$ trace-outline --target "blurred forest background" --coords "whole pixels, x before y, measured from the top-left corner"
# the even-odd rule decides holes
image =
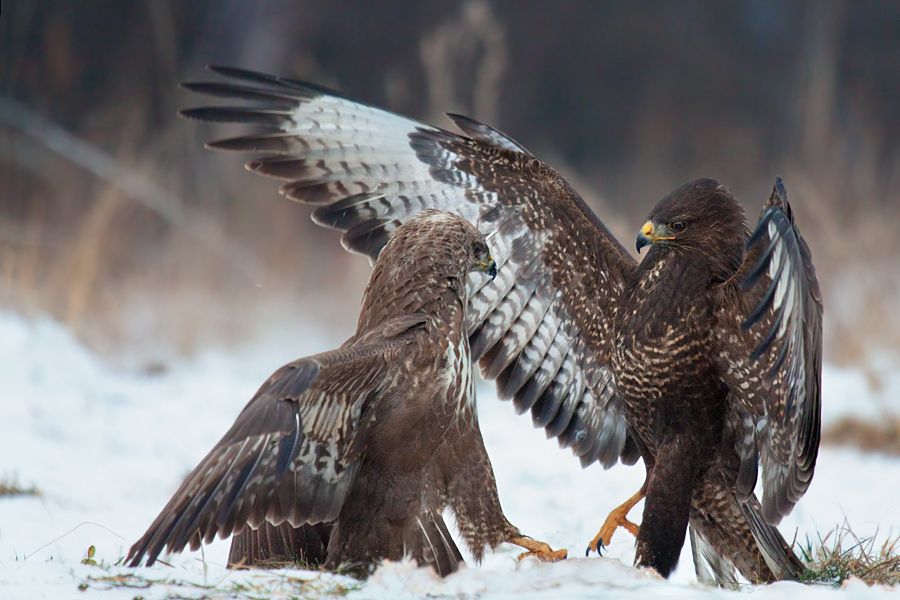
[[[900,352],[900,102],[900,2],[872,0],[616,2],[427,1],[334,2],[330,1],[5,0],[0,15],[0,308],[54,316],[106,354],[189,352],[207,344],[241,340],[273,324],[302,336],[310,327],[327,328],[337,337],[351,333],[368,263],[341,250],[335,234],[312,225],[308,209],[278,198],[275,184],[244,172],[239,157],[205,151],[202,142],[231,133],[184,120],[176,111],[202,102],[179,87],[179,81],[210,79],[204,64],[227,64],[311,80],[401,113],[448,127],[443,111],[461,112],[499,127],[563,172],[616,234],[627,243],[659,197],[692,177],[716,177],[738,195],[753,222],[777,175],[785,178],[801,229],[810,243],[825,293],[827,360],[861,365],[872,356]]]

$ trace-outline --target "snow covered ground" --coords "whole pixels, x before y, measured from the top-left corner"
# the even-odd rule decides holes
[[[114,369],[85,350],[60,326],[45,320],[30,322],[12,314],[0,313],[0,480],[15,477],[21,484],[39,487],[42,497],[0,498],[0,599],[36,598],[285,597],[343,594],[361,598],[442,597],[543,597],[732,596],[736,593],[707,588],[696,583],[687,546],[678,571],[669,582],[631,567],[634,539],[620,529],[606,557],[583,559],[584,548],[609,510],[635,491],[643,479],[642,467],[582,470],[576,461],[494,396],[491,385],[479,388],[479,412],[507,516],[525,532],[570,551],[570,560],[552,565],[516,560],[517,548],[503,547],[484,561],[441,581],[430,572],[406,563],[384,565],[365,585],[343,577],[301,571],[231,572],[223,569],[228,545],[220,540],[199,553],[169,557],[170,566],[130,569],[113,565],[141,534],[181,480],[221,435],[263,379],[284,362],[327,347],[327,335],[291,336],[286,332],[236,351],[209,353],[160,374],[140,374]],[[804,540],[847,520],[858,534],[884,537],[900,529],[900,460],[843,449],[823,448],[812,488],[781,527],[786,538]],[[884,368],[879,393],[870,392],[862,374],[828,367],[824,384],[825,422],[849,413],[877,416],[900,405],[900,371]],[[755,597],[878,597],[896,593],[851,581],[842,591],[789,583],[743,590]],[[97,566],[80,563],[90,545],[95,546]],[[639,519],[641,506],[632,515]]]

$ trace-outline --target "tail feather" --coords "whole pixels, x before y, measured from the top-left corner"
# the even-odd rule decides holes
[[[325,561],[327,548],[332,525],[327,523],[312,525],[304,525],[295,529],[287,522],[275,527],[267,522],[254,530],[248,528],[233,537],[228,562],[229,568],[256,567],[271,567],[289,565],[299,565],[309,568],[317,567]]]
[[[690,527],[689,531],[693,560],[697,577],[700,582],[709,585],[716,585],[730,589],[738,589],[738,582],[734,565],[717,553],[710,543],[697,532],[695,528]]]
[[[464,564],[464,560],[449,531],[441,515],[434,512],[425,512],[416,519],[418,531],[413,534],[412,541],[408,544],[408,548],[412,555],[421,566],[432,566],[440,576],[444,577],[458,570],[460,566]]]
[[[718,586],[729,587],[734,586],[734,568],[751,583],[768,583],[780,580],[796,580],[803,574],[804,566],[775,527],[767,523],[761,513],[759,501],[752,495],[745,501],[740,500],[735,493],[732,478],[721,478],[721,472],[707,474],[694,491],[690,522],[695,565],[699,578],[710,577]],[[711,576],[702,564],[703,559],[713,569]]]
[[[759,501],[752,495],[748,500],[739,504],[758,547],[767,565],[777,580],[798,580],[806,568],[787,543],[776,527],[770,524],[763,518]]]

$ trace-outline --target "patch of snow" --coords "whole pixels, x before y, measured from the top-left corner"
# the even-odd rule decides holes
[[[152,376],[118,370],[97,359],[60,326],[48,320],[28,321],[14,314],[0,313],[0,476],[40,488],[42,497],[0,498],[0,598],[134,597],[201,596],[239,588],[264,590],[261,595],[286,598],[299,590],[313,596],[349,589],[358,598],[447,597],[540,597],[734,596],[733,592],[707,588],[695,582],[688,544],[683,551],[680,567],[669,581],[631,567],[634,540],[626,531],[618,530],[604,558],[583,558],[584,548],[609,511],[642,485],[642,466],[581,469],[577,461],[513,411],[511,404],[498,401],[491,385],[480,384],[478,402],[483,434],[495,468],[502,503],[509,519],[529,535],[569,550],[570,559],[558,565],[516,560],[519,549],[506,544],[477,564],[442,580],[408,562],[384,564],[364,585],[343,577],[305,571],[226,571],[228,541],[217,541],[200,552],[172,556],[152,568],[128,569],[112,565],[146,529],[185,475],[225,431],[261,382],[282,363],[334,345],[315,336],[296,340],[282,334],[237,351],[209,353]],[[900,460],[823,447],[811,489],[780,528],[787,539],[813,537],[847,519],[858,534],[887,536],[900,525],[900,503],[893,487],[900,478]],[[900,373],[891,372],[880,392],[869,392],[865,378],[852,371],[825,368],[825,422],[847,413],[878,416],[883,405],[896,406],[900,391]],[[842,592],[790,583],[747,589],[754,597],[879,597],[892,592],[851,581]],[[94,545],[100,567],[80,564],[89,545]],[[156,581],[145,590],[123,586],[143,584],[141,578]],[[639,521],[642,504],[631,515]]]
[[[843,417],[854,417],[866,420],[877,420],[887,415],[900,416],[900,370],[896,362],[885,355],[874,358],[869,364],[865,373],[859,370],[825,365],[822,377],[823,392],[822,415],[824,424],[832,423]]]

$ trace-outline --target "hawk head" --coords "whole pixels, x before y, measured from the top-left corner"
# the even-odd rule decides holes
[[[473,224],[455,214],[433,209],[428,209],[419,213],[394,233],[389,244],[403,247],[402,251],[408,259],[418,263],[423,261],[446,276],[464,279],[469,272],[483,272],[493,279],[497,273],[497,266],[491,254],[485,238]]]
[[[645,246],[652,245],[651,250],[658,253],[678,250],[705,257],[709,262],[715,278],[724,280],[736,271],[743,259],[745,242],[748,234],[743,209],[731,194],[717,181],[710,179],[700,179],[683,185],[662,199],[652,211],[637,235],[636,246],[638,253]]]
[[[387,298],[414,297],[416,302],[400,302],[407,310],[414,304],[420,307],[439,297],[444,290],[451,288],[461,299],[465,299],[467,275],[471,272],[482,272],[493,278],[497,272],[497,266],[490,253],[484,236],[468,221],[452,213],[429,209],[417,214],[393,232],[377,258],[364,301],[364,306],[388,302]]]

